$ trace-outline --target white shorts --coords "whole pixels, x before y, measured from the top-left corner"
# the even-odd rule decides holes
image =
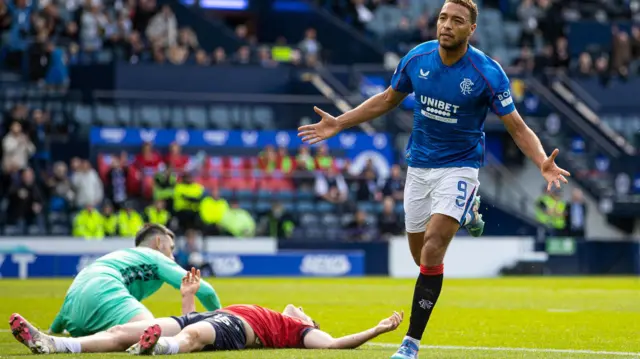
[[[404,194],[405,225],[407,233],[414,233],[425,232],[427,223],[433,214],[442,214],[452,217],[462,224],[466,215],[471,207],[479,186],[478,169],[467,167],[441,168],[415,168],[409,167],[408,169]]]

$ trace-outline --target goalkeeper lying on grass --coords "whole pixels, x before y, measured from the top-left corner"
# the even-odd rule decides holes
[[[239,350],[257,348],[349,349],[358,347],[381,334],[395,330],[403,321],[403,313],[394,312],[392,316],[381,321],[377,326],[362,332],[338,338],[334,338],[326,332],[321,331],[316,323],[299,308],[288,304],[282,313],[254,305],[232,305],[215,311],[199,313],[195,312],[194,296],[200,286],[200,272],[193,270],[182,279],[181,292],[183,297],[182,310],[186,315],[125,324],[91,336],[79,338],[54,337],[42,333],[18,314],[13,314],[10,319],[11,330],[15,338],[36,354],[99,352],[115,352],[127,350],[130,354],[145,355],[156,355],[218,350]]]
[[[140,301],[152,295],[166,282],[177,289],[181,284],[181,279],[187,272],[175,262],[173,257],[174,241],[174,234],[164,226],[155,224],[146,224],[135,236],[135,248],[119,250],[103,256],[85,268],[77,275],[67,293],[63,304],[50,329],[51,333],[62,333],[65,329],[74,337],[86,336],[106,330],[117,325],[135,322],[152,320],[154,316]],[[215,310],[221,307],[219,299],[213,288],[205,282],[196,295],[207,310]]]

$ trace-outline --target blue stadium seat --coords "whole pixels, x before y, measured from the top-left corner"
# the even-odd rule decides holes
[[[96,116],[99,123],[103,126],[110,127],[114,127],[118,126],[118,122],[116,118],[116,113],[114,107],[100,104],[96,106]]]
[[[220,197],[228,200],[232,198],[234,194],[232,190],[221,188],[220,190],[219,188],[219,193]]]
[[[66,236],[71,234],[69,228],[69,226],[61,225],[53,225],[50,227],[50,231],[52,235],[65,236]]]
[[[379,202],[374,202],[373,205],[373,213],[378,214],[382,213],[383,209],[383,203]]]
[[[267,212],[272,209],[272,205],[270,202],[262,201],[261,201],[256,204],[255,209],[256,212],[261,213]]]
[[[315,207],[312,201],[301,201],[299,202],[298,202],[296,207],[298,212],[302,213],[313,212],[315,211]]]
[[[395,213],[399,214],[403,214],[404,212],[404,210],[403,203],[397,203],[395,207]]]
[[[340,225],[340,221],[339,217],[333,214],[329,213],[323,215],[321,221],[322,225],[327,227],[328,228],[338,226]]]
[[[15,236],[22,235],[24,232],[23,228],[21,226],[11,225],[5,225],[4,230],[4,235],[7,236]]]
[[[300,225],[304,227],[313,226],[320,222],[318,216],[312,213],[306,212],[307,213],[302,213],[300,216]]]
[[[291,213],[295,211],[295,207],[293,202],[287,201],[282,201],[281,203],[285,211]]]
[[[361,210],[366,212],[367,213],[372,213],[374,210],[374,206],[372,202],[366,201],[360,201],[362,202],[358,202],[357,206],[358,210]]]
[[[300,200],[311,200],[315,198],[315,194],[311,191],[307,190],[301,190],[297,192],[297,198]]]
[[[161,110],[158,106],[150,105],[144,105],[139,108],[138,119],[136,125],[140,127],[147,128],[160,128],[164,127],[164,123],[162,114]]]
[[[74,117],[77,123],[81,125],[85,125],[89,126],[91,125],[92,115],[92,111],[90,107],[86,105],[78,104],[79,105],[75,106],[74,113]]]
[[[254,203],[251,201],[242,201],[242,200],[238,202],[239,207],[242,209],[249,211],[253,211],[254,209]]]
[[[204,107],[196,106],[189,106],[185,108],[186,118],[186,122],[188,127],[200,129],[206,129],[208,126],[207,119],[207,115]]]
[[[326,213],[335,211],[335,205],[331,203],[323,201],[317,203],[316,208],[317,211],[322,213]]]
[[[240,200],[251,200],[255,198],[256,196],[254,192],[250,190],[238,190],[236,193],[236,197]]]
[[[170,113],[170,118],[169,125],[173,128],[185,128],[186,124],[184,108],[180,106],[175,106],[171,108]]]
[[[346,214],[341,217],[342,226],[346,226],[347,225],[354,220],[354,215],[352,214]]]
[[[277,200],[286,201],[292,201],[294,198],[294,192],[290,191],[280,191],[275,193],[275,197]]]
[[[307,227],[309,228],[305,228],[305,236],[307,240],[321,240],[326,238],[325,233],[325,231],[320,227]]]
[[[259,190],[257,194],[257,197],[262,200],[271,200],[274,196],[272,192],[268,190]]]
[[[344,232],[341,228],[337,227],[330,227],[332,228],[328,228],[325,232],[325,239],[329,240],[330,241],[339,241],[344,239]]]

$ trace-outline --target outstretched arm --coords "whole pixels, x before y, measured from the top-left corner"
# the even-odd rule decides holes
[[[381,321],[377,326],[362,332],[338,338],[334,338],[327,333],[319,330],[313,330],[306,335],[304,339],[304,346],[308,349],[354,349],[360,346],[382,334],[395,330],[402,323],[404,314],[403,311],[399,313],[395,312],[392,316]]]
[[[182,278],[182,282],[180,288],[182,299],[182,315],[186,315],[196,311],[195,296],[198,291],[200,287],[200,277],[201,279],[200,271],[192,267],[191,271],[186,272],[185,276]]]
[[[177,289],[180,288],[183,279],[188,272],[182,268],[175,262],[161,255],[160,256],[164,257],[164,260],[159,261],[158,265],[159,269],[158,272],[161,280]],[[201,281],[199,289],[195,295],[207,310],[211,311],[216,310],[221,308],[220,301],[215,291],[210,284],[205,281]]]
[[[357,107],[337,117],[338,124],[340,125],[341,130],[353,127],[362,123],[370,121],[383,115],[395,108],[407,97],[408,93],[405,93],[394,90],[392,87],[388,87],[385,91],[371,97]]]
[[[529,128],[516,110],[510,113],[500,117],[509,133],[517,145],[525,155],[533,161],[536,166],[540,169],[543,176],[548,183],[548,189],[550,190],[553,184],[560,189],[560,181],[568,183],[566,176],[570,176],[570,172],[558,167],[555,163],[555,159],[559,152],[558,148],[554,150],[551,156],[547,157],[543,147],[537,135]]]

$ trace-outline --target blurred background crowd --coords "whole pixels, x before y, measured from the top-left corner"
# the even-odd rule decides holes
[[[242,154],[190,145],[178,135],[170,145],[157,148],[152,137],[141,146],[98,148],[90,140],[91,127],[233,131],[293,130],[299,125],[313,120],[312,104],[319,98],[336,114],[387,83],[395,62],[416,44],[434,39],[441,1],[413,0],[343,0],[239,2],[202,1],[116,0],[0,0],[0,23],[2,75],[2,162],[0,227],[4,235],[70,235],[92,239],[132,235],[143,221],[165,224],[181,233],[196,231],[205,235],[264,236],[361,241],[383,240],[403,233],[404,144],[410,129],[411,103],[372,125],[374,131],[387,133],[394,157],[381,166],[374,156],[356,166],[341,146],[293,147],[274,143]],[[559,233],[585,236],[586,210],[572,210],[561,198],[584,204],[586,196],[596,202],[595,212],[608,217],[620,201],[634,205],[612,223],[626,233],[636,217],[635,197],[640,191],[635,169],[624,167],[637,155],[625,150],[635,145],[640,124],[632,101],[617,94],[628,93],[640,68],[640,26],[634,24],[640,10],[639,1],[482,0],[473,44],[497,60],[511,76],[518,106],[546,145],[566,151],[579,185],[572,194],[546,193],[538,198],[540,181],[524,178],[520,184],[504,183],[505,171],[521,171],[526,165],[514,146],[490,118],[486,130],[495,141],[489,172],[492,177],[483,180],[488,210],[496,210],[496,217],[518,224],[513,231],[526,231],[539,225]],[[592,109],[598,120],[587,122],[585,114],[573,109],[555,86],[561,82]],[[127,76],[108,70],[134,65],[150,77],[124,85]],[[516,195],[498,193],[505,187],[525,188]],[[172,73],[174,66],[195,71]],[[105,101],[99,90],[113,91]],[[568,118],[569,128],[559,125]]]

